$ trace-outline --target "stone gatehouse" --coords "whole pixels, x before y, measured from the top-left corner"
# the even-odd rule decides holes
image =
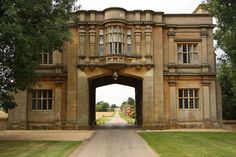
[[[71,36],[71,40],[65,43],[62,52],[55,51],[52,55],[47,53],[41,53],[42,61],[39,67],[35,70],[37,75],[41,78],[30,90],[18,93],[15,97],[18,105],[15,109],[9,111],[9,117],[8,122],[9,128],[16,129],[33,129],[40,128],[63,129],[87,129],[92,128],[95,124],[95,89],[101,86],[116,83],[130,86],[135,88],[137,107],[136,111],[137,115],[136,120],[137,124],[142,128],[157,129],[180,128],[192,127],[197,128],[211,128],[220,127],[221,115],[221,96],[216,77],[216,63],[213,45],[213,28],[212,17],[203,10],[198,8],[191,14],[165,14],[162,12],[156,12],[152,10],[133,10],[131,11],[116,7],[108,8],[102,11],[90,10],[81,10],[76,13],[79,18],[79,22],[69,21]]]

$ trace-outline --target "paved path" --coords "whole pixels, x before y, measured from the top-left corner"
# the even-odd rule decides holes
[[[75,151],[69,156],[72,157],[159,157],[147,144],[141,137],[137,135],[137,129],[121,129],[124,128],[129,128],[130,124],[129,126],[126,121],[125,121],[121,118],[120,117],[118,113],[116,113],[113,119],[102,127],[106,129],[101,130],[97,130],[93,137],[89,140],[85,142]],[[118,129],[113,129],[115,128],[120,128]]]

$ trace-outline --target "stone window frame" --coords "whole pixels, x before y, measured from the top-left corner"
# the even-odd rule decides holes
[[[33,89],[31,93],[32,94],[31,99],[31,111],[52,111],[53,109],[54,104],[53,99],[54,95],[53,97],[53,90],[51,89]]]
[[[180,64],[196,64],[198,57],[199,54],[198,49],[198,43],[194,42],[181,42],[177,43],[177,62]]]
[[[178,106],[179,110],[200,110],[200,101],[199,90],[200,92],[199,88],[179,88],[178,91]]]
[[[128,55],[132,55],[132,29],[131,28],[127,28],[127,35],[126,33],[127,39],[127,53]]]
[[[120,26],[110,26],[105,29],[107,29],[106,34],[107,32],[107,40],[108,50],[109,54],[124,54],[124,36],[125,34],[124,27]]]
[[[101,29],[99,29],[99,55],[102,56],[104,55],[104,31],[101,27]]]
[[[39,56],[40,60],[40,65],[52,65],[53,63],[53,53],[43,52],[42,53],[41,52]]]

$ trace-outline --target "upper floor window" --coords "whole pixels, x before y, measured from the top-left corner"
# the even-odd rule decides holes
[[[179,109],[199,109],[199,90],[197,89],[179,89]]]
[[[130,55],[131,55],[132,51],[132,47],[131,43],[132,45],[131,36],[131,30],[129,30],[131,29],[127,30],[127,54]]]
[[[40,56],[40,64],[53,64],[53,54],[51,53],[41,53]]]
[[[40,111],[47,110],[52,110],[52,90],[33,90],[32,93],[32,110],[36,111],[36,110]]]
[[[178,44],[177,48],[178,54],[178,63],[194,63],[194,60],[197,56],[197,44]]]
[[[112,27],[108,27],[107,34],[108,38],[108,42],[109,54],[121,54],[123,53],[124,41],[124,31],[122,27],[116,26],[110,26]]]
[[[99,53],[101,56],[104,55],[104,42],[103,31],[101,28],[99,31]]]

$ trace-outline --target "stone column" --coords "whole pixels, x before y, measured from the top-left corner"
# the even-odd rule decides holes
[[[79,29],[79,45],[78,45],[79,47],[78,51],[79,49],[79,53],[77,53],[81,56],[84,56],[85,54],[85,44],[86,32],[84,26],[80,26]]]
[[[169,83],[170,93],[169,92],[170,102],[170,128],[172,129],[176,129],[178,124],[177,123],[177,104],[176,99],[177,101],[176,92],[176,82],[175,80],[171,80],[167,83]]]
[[[169,28],[168,34],[169,44],[168,42],[169,57],[169,64],[175,64],[175,59],[176,61],[175,55],[176,57],[175,52],[175,46],[174,41],[175,33],[173,28]]]
[[[208,36],[206,28],[202,28],[201,31],[200,36],[201,34],[202,40],[202,50],[201,48],[202,56],[201,54],[202,58],[202,63],[204,64],[208,64],[208,57],[207,42],[207,34]]]
[[[88,79],[86,73],[78,69],[78,73],[77,77],[78,81],[77,89],[78,93],[78,108],[77,125],[78,125],[79,129],[88,129],[90,128],[89,123],[89,90]]]
[[[136,29],[134,35],[135,33],[135,47],[136,53],[137,55],[141,55],[141,33],[142,35],[140,28],[140,26],[136,26]]]
[[[90,56],[94,56],[95,54],[95,47],[96,37],[96,33],[95,26],[91,26],[90,28],[89,35],[89,40],[90,52]]]
[[[202,91],[203,107],[202,105],[203,109],[203,118],[204,122],[203,127],[206,128],[210,128],[211,126],[210,117],[211,119],[210,110],[210,92],[209,90],[210,82],[206,80],[203,80],[202,83],[203,87]]]
[[[153,81],[153,69],[147,71],[143,79],[143,126],[141,126],[145,129],[155,129],[155,116],[154,111],[155,113],[154,104],[154,95],[153,90],[154,92]]]
[[[67,121],[66,128],[69,129],[77,129],[77,124],[76,120],[77,114],[77,77],[77,50],[75,45],[74,44],[68,46],[68,64],[67,89]]]
[[[148,25],[147,27],[146,25],[145,36],[145,43],[146,55],[151,55],[151,41],[152,33],[152,29],[150,25]]]
[[[54,118],[55,128],[57,129],[61,129],[61,111],[62,95],[62,88],[61,90],[63,82],[61,81],[56,81],[55,86],[56,87],[55,90],[55,97],[54,101],[55,99],[54,108]]]
[[[163,31],[162,26],[157,26],[159,27],[155,27],[153,33],[153,42],[156,43],[152,46],[154,47],[153,50],[154,50],[153,55],[153,59],[155,64],[154,71],[154,86],[155,102],[154,100],[155,108],[155,121],[157,129],[166,129],[165,115],[164,104],[164,90],[163,71]]]

